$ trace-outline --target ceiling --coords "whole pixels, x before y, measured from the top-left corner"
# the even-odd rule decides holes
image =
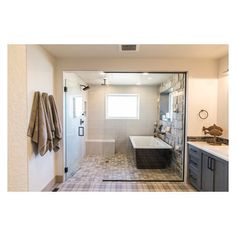
[[[74,45],[70,44],[66,45],[48,45],[44,44],[43,47],[53,56],[57,58],[73,59],[78,58],[206,58],[217,59],[224,56],[228,54],[228,45],[224,44],[166,44],[142,44],[138,45],[138,51],[134,52],[124,52],[120,51],[120,45],[116,44],[103,44],[97,45],[93,44],[87,45],[86,44]]]
[[[105,73],[105,74],[101,71],[77,71],[75,72],[86,84],[93,85],[100,85],[104,83],[104,79],[106,79],[107,86],[108,85],[155,85],[159,84],[165,80],[169,79],[174,75],[170,73]]]

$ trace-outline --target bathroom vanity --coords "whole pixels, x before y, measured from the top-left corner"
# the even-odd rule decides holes
[[[215,146],[211,145],[206,142],[188,142],[188,169],[189,173],[188,174],[190,183],[199,191],[228,191],[228,145]]]

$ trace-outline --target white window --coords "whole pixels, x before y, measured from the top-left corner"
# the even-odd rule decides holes
[[[106,95],[106,119],[139,119],[139,95],[137,94],[110,94]]]

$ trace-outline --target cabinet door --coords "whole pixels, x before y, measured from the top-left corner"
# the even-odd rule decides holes
[[[214,173],[212,169],[211,171],[211,163],[212,157],[211,155],[204,152],[202,152],[202,190],[205,191],[213,191],[214,189],[214,183],[213,185],[214,177]]]
[[[201,179],[199,177],[199,173],[195,170],[197,169],[191,168],[189,168],[189,180],[192,185],[193,186],[198,190],[200,191],[201,189]]]
[[[215,159],[214,168],[214,191],[228,191],[228,163],[227,161]]]

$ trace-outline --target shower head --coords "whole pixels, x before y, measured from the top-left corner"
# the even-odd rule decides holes
[[[83,91],[85,91],[89,89],[90,87],[87,85],[88,86],[84,85],[79,85],[81,86]]]

